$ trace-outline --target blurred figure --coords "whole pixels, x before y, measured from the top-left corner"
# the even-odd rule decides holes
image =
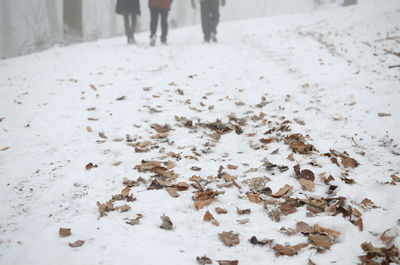
[[[149,6],[151,15],[150,28],[151,35],[150,36],[150,44],[151,46],[155,46],[157,36],[156,35],[158,24],[158,20],[160,16],[161,18],[161,31],[162,29],[161,38],[161,43],[166,45],[167,43],[168,27],[168,16],[171,6],[172,0],[149,0]]]
[[[140,8],[140,4],[139,0],[117,0],[116,9],[116,13],[122,15],[123,15],[126,35],[128,44],[132,44],[136,43],[134,36],[135,30],[136,29],[137,15],[141,15]]]
[[[204,34],[204,42],[209,43],[211,39],[213,42],[217,42],[217,28],[219,21],[220,16],[219,11],[220,0],[200,0],[201,18],[203,34]],[[196,9],[196,5],[195,0],[191,0],[193,9]],[[221,5],[225,7],[226,0],[221,0]]]

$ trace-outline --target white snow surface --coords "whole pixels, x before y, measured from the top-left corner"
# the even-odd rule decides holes
[[[363,252],[359,244],[370,241],[376,246],[384,246],[379,237],[387,229],[398,229],[400,214],[400,185],[390,185],[392,175],[400,174],[400,68],[387,68],[400,63],[399,57],[389,52],[400,52],[400,2],[396,0],[360,0],[358,5],[345,8],[335,4],[312,13],[263,18],[220,24],[218,44],[203,44],[200,27],[191,27],[170,31],[168,46],[148,47],[148,33],[137,34],[138,45],[127,46],[123,37],[58,48],[0,62],[0,242],[0,264],[76,264],[167,264],[182,265],[197,264],[196,257],[207,255],[216,265],[218,260],[238,260],[240,264],[308,264],[309,259],[318,264],[356,264]],[[340,214],[333,217],[325,212],[308,217],[305,205],[275,223],[268,215],[272,207],[250,202],[245,195],[251,189],[244,181],[256,177],[271,179],[266,184],[274,193],[287,184],[294,187],[291,197],[304,199],[309,196],[346,197],[346,203],[361,212],[364,226],[363,232]],[[193,183],[188,180],[193,175],[216,178],[221,164],[241,187],[216,188],[225,181],[208,183],[207,188],[226,191],[206,207],[197,211],[193,205],[194,186],[173,199],[165,190],[147,190],[152,174],[139,172],[133,167],[149,159],[176,162],[177,182]],[[273,249],[267,246],[251,245],[249,238],[270,239],[281,245],[307,242],[307,237],[301,234],[289,236],[280,231],[281,227],[294,228],[299,220],[341,231],[341,235],[328,251],[320,253],[308,246],[294,256],[276,256]],[[104,203],[124,188],[123,177],[135,180],[140,176],[148,182],[130,190],[137,201],[131,202],[116,201],[115,205],[129,204],[132,208],[123,214],[115,210],[100,218],[96,201]],[[179,126],[176,116],[203,123],[219,120],[226,124],[233,115],[246,121],[241,135],[232,131],[222,135],[218,141],[209,136],[214,131],[200,126],[194,129]],[[262,145],[260,138],[281,137],[300,132],[316,150],[311,154],[294,153],[295,162],[287,159],[292,150],[280,140]],[[361,164],[352,170],[339,167],[322,155],[331,149],[346,153]],[[303,191],[295,176],[293,168],[296,164],[315,173],[315,191]],[[231,231],[239,234],[240,244],[228,248],[218,239],[218,232]],[[140,154],[125,140],[127,134],[136,143],[149,140],[159,147]],[[169,124],[172,129],[166,139],[158,140],[149,138],[157,133],[149,126],[154,123]],[[262,165],[265,158],[275,164],[288,166],[289,170],[282,173],[276,169],[268,170]],[[337,186],[333,194],[327,195],[328,186],[318,176],[323,173],[336,179],[329,184]],[[173,221],[173,231],[159,229],[163,213]],[[292,131],[264,134],[270,129],[278,126],[286,120]],[[219,227],[202,220],[207,209],[219,221]],[[134,227],[127,224],[125,218],[135,218],[138,213],[144,216]],[[368,197],[378,208],[366,209],[359,203]],[[71,228],[72,236],[61,238],[58,233],[60,227]],[[86,242],[81,248],[72,248],[67,245],[79,239]],[[251,214],[242,216],[237,214],[236,208],[251,208]],[[345,174],[357,183],[347,184],[340,179]],[[228,209],[227,215],[217,215],[215,207]],[[87,171],[84,166],[91,162],[99,166]],[[166,156],[169,151],[180,155],[181,159]],[[241,225],[236,220],[249,218],[249,222]],[[227,164],[238,165],[236,170],[227,169]],[[259,120],[253,118],[262,112],[266,115]],[[269,103],[259,108],[255,105],[263,101]],[[200,167],[202,171],[191,171],[192,166]],[[379,117],[377,113],[386,113],[392,116]],[[396,237],[393,243],[399,247],[400,240]],[[295,119],[304,121],[304,125],[296,124]],[[109,139],[99,138],[102,131]],[[262,195],[262,199],[271,200],[270,196]],[[115,100],[124,95],[126,100]],[[245,172],[256,167],[255,172]],[[88,125],[94,132],[87,132]]]

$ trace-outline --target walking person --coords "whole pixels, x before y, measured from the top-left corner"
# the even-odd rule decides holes
[[[125,31],[127,38],[127,40],[128,44],[132,44],[136,43],[134,36],[135,30],[136,28],[137,16],[141,14],[140,9],[140,4],[139,0],[117,0],[116,7],[116,13],[122,15],[123,15],[124,21]]]
[[[150,23],[150,33],[151,31],[150,40],[150,44],[151,46],[155,46],[157,37],[156,34],[157,33],[158,21],[159,17],[161,17],[161,43],[166,45],[167,43],[168,27],[168,16],[171,6],[172,0],[149,0],[148,5],[150,9],[151,20]]]
[[[201,17],[201,21],[204,38],[204,42],[209,43],[211,39],[213,42],[217,42],[217,28],[219,21],[220,15],[219,10],[220,0],[200,0]],[[191,0],[193,9],[196,9],[196,5],[195,0]],[[221,6],[225,6],[227,0],[221,0]]]

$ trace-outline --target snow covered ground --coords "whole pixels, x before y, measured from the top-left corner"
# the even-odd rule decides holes
[[[363,0],[356,6],[344,8],[337,5],[330,5],[314,13],[263,18],[220,25],[219,44],[202,45],[199,26],[170,31],[169,46],[148,47],[148,33],[137,34],[138,45],[126,46],[123,37],[60,48],[0,62],[0,264],[198,264],[196,257],[208,256],[216,265],[218,260],[236,260],[241,264],[351,264],[360,263],[358,256],[366,254],[360,245],[369,241],[376,247],[399,246],[400,186],[400,68],[387,68],[400,63],[400,1]],[[230,231],[237,235],[240,242],[232,240],[225,245],[218,235]],[[160,229],[163,213],[173,222],[172,230]],[[106,201],[115,206],[130,205],[114,211],[103,212]],[[364,246],[371,253],[393,253],[383,256],[395,259],[395,251],[373,250]],[[59,235],[59,228],[70,228],[72,234],[63,238]],[[67,244],[84,239],[84,246],[73,248]],[[210,222],[202,221],[207,211],[213,216]],[[133,181],[130,188],[123,184],[124,177]],[[217,214],[216,206],[225,209],[227,214]],[[133,225],[125,223],[137,217],[139,221]],[[239,211],[250,209],[249,215]]]

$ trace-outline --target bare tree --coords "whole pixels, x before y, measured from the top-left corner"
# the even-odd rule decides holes
[[[2,57],[4,58],[15,55],[16,51],[15,52],[15,47],[13,46],[14,32],[14,28],[11,22],[11,14],[12,10],[11,7],[12,5],[11,0],[2,0],[1,3],[1,21],[2,43]]]
[[[56,2],[55,0],[46,0],[47,18],[53,43],[59,42],[61,38],[61,26],[59,21],[57,9]]]

